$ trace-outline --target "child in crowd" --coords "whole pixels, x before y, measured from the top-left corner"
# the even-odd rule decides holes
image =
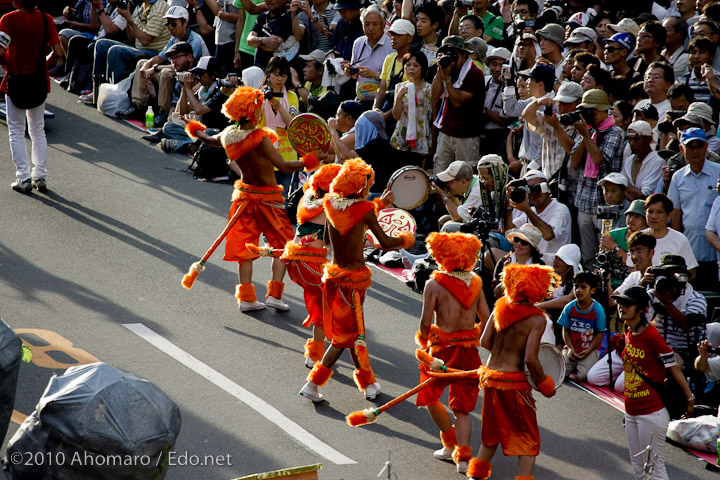
[[[599,280],[596,274],[589,272],[580,272],[574,276],[573,280],[576,299],[569,303],[563,310],[558,322],[563,328],[563,336],[566,346],[563,351],[566,367],[565,376],[582,381],[586,381],[588,370],[598,361],[600,344],[606,327],[606,318],[604,310],[599,303],[592,298],[596,290]]]

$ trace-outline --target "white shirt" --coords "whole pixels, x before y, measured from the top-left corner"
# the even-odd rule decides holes
[[[551,201],[545,209],[540,213],[536,215],[552,228],[555,236],[552,240],[547,241],[543,239],[538,243],[538,249],[540,253],[548,253],[552,254],[556,253],[559,248],[566,244],[570,243],[572,219],[568,207],[555,199],[551,199]],[[528,219],[526,213],[521,213],[513,222],[517,228],[526,223],[531,223]],[[536,208],[532,205],[531,209],[536,213]]]
[[[631,175],[634,160],[636,156],[634,153],[624,160],[622,172],[628,180],[630,184],[640,189],[643,195],[647,197],[653,193],[658,182],[662,177],[662,168],[666,162],[660,157],[656,151],[652,151],[642,160],[641,167],[634,182]]]
[[[468,222],[472,217],[471,208],[476,208],[482,206],[481,187],[480,189],[481,183],[476,175],[471,182],[475,182],[471,185],[469,194],[463,204],[457,207],[457,211],[463,222]]]
[[[692,269],[698,267],[698,263],[687,238],[682,233],[668,227],[668,233],[662,238],[656,239],[656,246],[654,250],[654,255],[651,263],[655,266],[660,265],[662,256],[668,254],[679,255],[685,258],[687,269]],[[629,254],[626,263],[629,266],[633,266]],[[643,233],[650,233],[650,228],[643,230]]]

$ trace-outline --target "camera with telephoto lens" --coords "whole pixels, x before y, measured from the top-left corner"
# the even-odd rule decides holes
[[[460,232],[465,233],[470,233],[475,235],[483,241],[488,239],[491,231],[495,229],[499,228],[499,222],[488,212],[481,207],[477,207],[474,211],[470,221],[460,226]]]
[[[595,257],[595,262],[593,265],[599,270],[604,279],[610,276],[617,279],[622,280],[626,278],[629,272],[629,268],[625,263],[621,257],[609,251],[604,250],[597,253]]]
[[[441,69],[445,69],[451,66],[453,63],[458,61],[458,56],[456,52],[452,51],[444,51],[441,55],[437,57],[437,63]]]
[[[666,116],[669,120],[663,120],[657,124],[658,131],[665,134],[674,132],[675,128],[673,125],[673,121],[682,117],[687,113],[681,110],[672,110],[667,112]]]
[[[572,125],[577,122],[582,118],[589,124],[591,120],[591,113],[589,109],[579,108],[576,111],[565,114],[560,115],[559,120],[562,126],[568,126]]]
[[[599,205],[596,211],[598,219],[603,220],[613,220],[619,218],[624,212],[623,205]]]
[[[230,88],[238,87],[243,86],[242,80],[238,78],[238,76],[235,72],[227,75],[226,79],[219,79],[218,82],[221,87]],[[236,78],[236,83],[231,81],[231,77]]]
[[[515,179],[506,185],[513,188],[508,197],[515,203],[522,203],[531,193],[548,193],[547,184],[544,182],[530,186],[525,179]]]
[[[447,190],[447,182],[440,180],[437,176],[433,176],[429,178],[430,182],[434,184],[439,188],[445,190]]]
[[[667,267],[654,267],[647,270],[647,272],[655,276],[654,291],[661,295],[665,295],[674,291],[677,296],[682,295],[688,282],[688,275],[684,273],[678,273],[672,274],[672,269],[668,269]]]

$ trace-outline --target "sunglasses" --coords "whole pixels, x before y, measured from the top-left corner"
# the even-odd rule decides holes
[[[175,27],[180,25],[180,23],[178,22],[166,22],[165,25],[167,27]]]
[[[523,246],[529,246],[530,244],[530,243],[518,237],[514,237],[513,242],[513,243],[517,243]]]
[[[610,46],[606,46],[604,50],[605,52],[609,52],[611,53],[619,50],[622,48]]]

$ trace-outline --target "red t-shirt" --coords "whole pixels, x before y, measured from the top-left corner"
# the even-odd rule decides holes
[[[654,382],[663,383],[666,376],[666,369],[676,364],[672,349],[668,346],[662,336],[653,325],[649,325],[644,331],[637,335],[630,332],[625,333],[626,345],[622,355],[625,374],[625,404],[626,412],[631,415],[644,415],[656,412],[664,407],[660,396],[639,376],[637,371]]]
[[[4,68],[12,75],[20,75],[34,72],[38,65],[41,53],[45,56],[45,47],[41,45],[43,33],[43,19],[47,20],[47,45],[51,47],[60,42],[55,24],[51,16],[37,11],[23,11],[17,10],[0,17],[0,30],[10,36],[11,41],[5,53],[4,62]],[[7,93],[7,75],[0,85],[0,93]],[[48,74],[48,93],[50,90],[50,80]]]
[[[479,136],[482,132],[484,121],[484,117],[483,113],[485,97],[485,78],[483,73],[478,67],[473,64],[463,80],[462,84],[458,90],[473,93],[473,96],[459,107],[455,107],[448,97],[447,102],[447,107],[441,131],[445,134],[454,137],[463,138]]]

